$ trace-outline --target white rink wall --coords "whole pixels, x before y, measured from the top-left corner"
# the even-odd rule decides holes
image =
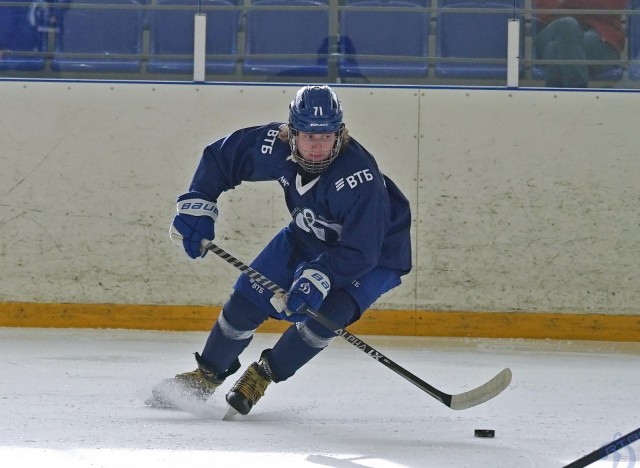
[[[400,287],[382,298],[375,308],[452,310],[638,314],[640,306],[640,182],[638,115],[640,96],[637,92],[356,87],[334,86],[345,107],[345,120],[352,134],[375,155],[383,171],[396,181],[412,202],[415,268]],[[240,127],[287,119],[287,106],[299,85],[257,85],[1,81],[0,88],[0,301],[133,304],[220,305],[226,300],[238,273],[215,256],[194,262],[168,240],[167,230],[175,209],[175,197],[186,190],[204,146]],[[221,197],[217,242],[247,263],[290,218],[277,183],[246,184]]]

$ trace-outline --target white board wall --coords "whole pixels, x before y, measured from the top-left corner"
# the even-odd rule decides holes
[[[629,92],[563,92],[523,90],[357,87],[337,86],[350,132],[375,154],[382,169],[398,183],[411,201],[414,217],[413,233],[415,268],[399,288],[382,298],[376,308],[507,311],[511,310],[637,314],[640,299],[637,289],[640,260],[638,135],[636,125],[640,94]],[[204,145],[240,127],[287,119],[287,106],[298,85],[263,85],[53,82],[0,81],[0,197],[0,297],[1,301],[149,304],[223,304],[238,272],[217,258],[192,261],[168,240],[167,230],[175,209],[175,197],[186,190]],[[217,237],[221,246],[248,262],[289,219],[278,184],[256,183],[243,185],[221,198]]]

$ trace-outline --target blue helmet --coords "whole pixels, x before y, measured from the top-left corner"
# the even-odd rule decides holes
[[[338,156],[342,143],[344,132],[343,113],[341,104],[335,93],[328,85],[309,85],[300,89],[289,107],[289,124],[290,136],[289,140],[292,153],[298,164],[306,171],[310,173],[318,173],[324,171],[333,160]],[[335,133],[337,137],[329,158],[319,162],[306,161],[298,152],[296,143],[298,132],[317,134],[318,133]]]

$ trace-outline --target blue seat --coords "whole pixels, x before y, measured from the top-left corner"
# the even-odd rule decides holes
[[[612,65],[605,68],[590,76],[590,79],[598,81],[618,81],[622,79],[624,71],[622,65]],[[546,76],[545,70],[545,66],[541,64],[533,64],[531,68],[531,77],[536,80],[544,80]],[[531,35],[533,39],[532,52],[533,57],[537,59],[542,59],[538,54],[535,45],[535,39],[539,26],[535,18],[532,20]],[[631,50],[629,50],[629,55],[631,54]]]
[[[158,0],[157,6],[169,6],[173,5],[194,7],[187,9],[158,9],[152,11],[150,22],[150,56],[147,68],[149,72],[174,73],[193,73],[194,32],[194,15],[198,12],[199,0]],[[205,69],[207,73],[222,74],[234,73],[236,69],[237,49],[237,38],[240,21],[240,13],[236,10],[203,10],[206,15],[206,55],[222,55],[222,58],[206,58]],[[223,0],[203,0],[201,6],[232,6],[232,4]],[[181,58],[175,57],[169,59],[166,55],[183,55],[188,57]]]
[[[465,78],[484,79],[507,78],[508,21],[514,18],[514,0],[475,1],[463,0],[439,0],[436,27],[436,57],[441,58],[474,59],[470,61],[454,61],[448,62],[436,61],[436,76],[443,78]],[[500,9],[504,12],[467,12],[459,13],[454,10],[462,8]],[[522,21],[522,0],[515,0],[516,18]],[[523,58],[524,44],[524,28],[521,28],[520,55]],[[490,62],[482,59],[503,59],[504,62]],[[521,65],[521,74],[524,70],[524,65]]]
[[[245,56],[243,66],[243,73],[275,76],[324,76],[328,74],[328,52],[329,18],[328,7],[326,3],[310,0],[266,0],[254,2],[253,9],[248,10],[246,14],[245,37]],[[279,10],[256,9],[255,7],[269,7],[272,6],[301,7],[297,9]],[[277,58],[278,54],[290,56]]]
[[[631,0],[630,3],[629,8],[637,14],[628,15],[627,22],[628,43],[629,67],[628,73],[631,80],[640,81],[640,0]],[[638,61],[635,63],[632,61]]]
[[[132,0],[109,0],[105,2],[98,0],[77,0],[82,4],[101,4],[103,7],[74,7],[73,2],[70,8],[64,9],[60,15],[60,31],[56,38],[55,52],[52,62],[52,69],[58,71],[126,72],[135,72],[140,69],[141,61],[143,21],[143,10],[140,4]]]
[[[340,14],[340,32],[339,51],[341,55],[338,66],[339,75],[343,77],[371,76],[384,77],[411,77],[426,76],[428,71],[428,42],[430,26],[430,15],[415,3],[397,0],[376,0],[350,3],[353,8],[342,10]],[[415,12],[386,10],[395,7],[413,8]],[[366,10],[366,7],[385,7],[385,11]],[[370,56],[359,59],[358,55]],[[375,58],[375,56],[388,56],[385,58]],[[390,55],[399,59],[389,59]]]
[[[30,14],[30,8],[26,6],[0,6],[0,70],[12,70],[35,71],[42,70],[45,65],[45,53],[47,49],[47,34],[44,25],[39,25]],[[23,0],[8,0],[12,3],[19,3]],[[35,53],[40,55],[25,55],[22,53]]]
[[[415,6],[426,7],[431,7],[431,0],[401,0],[405,3],[411,4]],[[365,1],[371,1],[369,0],[342,0],[343,6],[349,6],[364,2]],[[389,1],[395,1],[393,0],[379,0],[383,3],[389,3]]]

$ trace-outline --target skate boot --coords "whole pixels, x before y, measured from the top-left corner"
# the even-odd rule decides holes
[[[243,415],[247,415],[253,407],[264,394],[268,385],[275,380],[264,352],[259,361],[252,363],[227,394],[225,398],[232,409],[229,414],[233,414],[233,410]]]
[[[179,408],[190,402],[199,402],[204,403],[224,381],[228,375],[232,374],[238,370],[240,366],[240,362],[236,359],[228,371],[222,374],[217,374],[207,366],[207,364],[199,354],[195,352],[195,358],[197,362],[198,366],[196,370],[179,374],[170,379],[167,379],[155,386],[152,390],[152,396],[145,401],[146,405],[158,408]]]

